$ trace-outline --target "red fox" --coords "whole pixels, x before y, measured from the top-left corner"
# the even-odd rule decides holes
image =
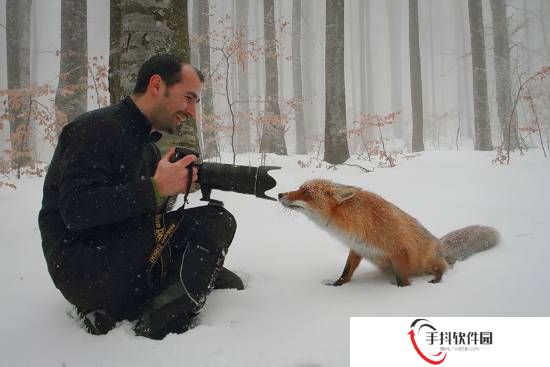
[[[494,246],[500,241],[500,235],[494,228],[483,226],[469,226],[450,233],[439,240],[414,218],[378,195],[352,186],[347,186],[320,179],[306,181],[298,190],[278,194],[279,200],[285,207],[301,212],[344,242],[350,249],[342,275],[332,285],[339,286],[350,281],[362,258],[366,258],[384,271],[395,274],[398,286],[410,286],[409,275],[431,274],[435,276],[430,282],[435,283],[440,282],[443,274],[456,260],[463,260],[474,253],[482,251]]]

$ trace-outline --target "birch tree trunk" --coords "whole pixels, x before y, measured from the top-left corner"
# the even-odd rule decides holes
[[[349,157],[349,153],[346,130],[346,109],[345,86],[344,61],[344,0],[332,0],[326,2],[326,32],[325,55],[325,92],[326,96],[325,105],[325,144],[324,161],[334,164],[339,164],[345,162]]]
[[[293,77],[293,90],[294,98],[298,99],[295,112],[296,136],[296,154],[307,154],[306,135],[305,131],[303,107],[302,76],[301,40],[302,38],[301,26],[302,10],[302,0],[293,0],[292,17],[292,55]]]
[[[482,6],[481,0],[468,0],[472,56],[473,82],[474,108],[474,144],[475,150],[489,151],[493,149],[491,139],[491,133],[489,117],[486,69],[484,33],[483,23]]]
[[[63,126],[76,118],[87,110],[88,60],[87,33],[87,0],[61,0],[61,38],[60,61],[60,77],[55,99],[56,122],[57,132],[59,134]]]
[[[265,68],[266,88],[265,117],[260,146],[260,152],[281,154],[286,156],[287,150],[284,137],[285,129],[281,116],[278,100],[278,64],[277,59],[278,51],[275,36],[274,0],[264,0],[264,35],[267,48],[265,52]]]
[[[412,152],[424,151],[423,134],[423,114],[422,91],[421,60],[420,59],[419,35],[418,14],[418,0],[409,0],[409,38],[410,60],[411,95],[412,105],[413,128],[412,135]]]

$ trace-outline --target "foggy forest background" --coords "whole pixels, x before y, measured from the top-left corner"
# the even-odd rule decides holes
[[[225,153],[234,162],[236,154],[251,153],[302,154],[333,164],[341,164],[351,156],[365,160],[376,159],[390,167],[402,157],[424,150],[494,150],[494,162],[507,163],[511,153],[537,148],[546,156],[550,147],[550,3],[546,0],[326,0],[156,0],[0,0],[0,185],[12,185],[5,179],[23,174],[40,175],[51,158],[61,128],[83,112],[115,103],[131,93],[137,69],[149,56],[163,51],[178,54],[204,71],[206,80],[197,120],[184,126],[178,135],[163,137],[162,148],[175,143],[200,149],[205,159],[220,159]]]

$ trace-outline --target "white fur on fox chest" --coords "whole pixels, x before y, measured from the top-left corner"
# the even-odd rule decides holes
[[[380,257],[385,255],[385,253],[377,247],[363,241],[355,236],[341,230],[332,224],[325,218],[323,218],[316,214],[306,210],[306,215],[322,228],[327,231],[335,238],[359,255],[369,260],[374,261]]]

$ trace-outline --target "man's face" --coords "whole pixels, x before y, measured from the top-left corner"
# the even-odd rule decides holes
[[[182,80],[167,88],[165,83],[161,80],[161,89],[157,102],[153,108],[151,115],[151,121],[154,129],[164,131],[173,134],[184,121],[196,115],[196,104],[198,103],[202,84],[195,70],[189,65],[182,66]]]

